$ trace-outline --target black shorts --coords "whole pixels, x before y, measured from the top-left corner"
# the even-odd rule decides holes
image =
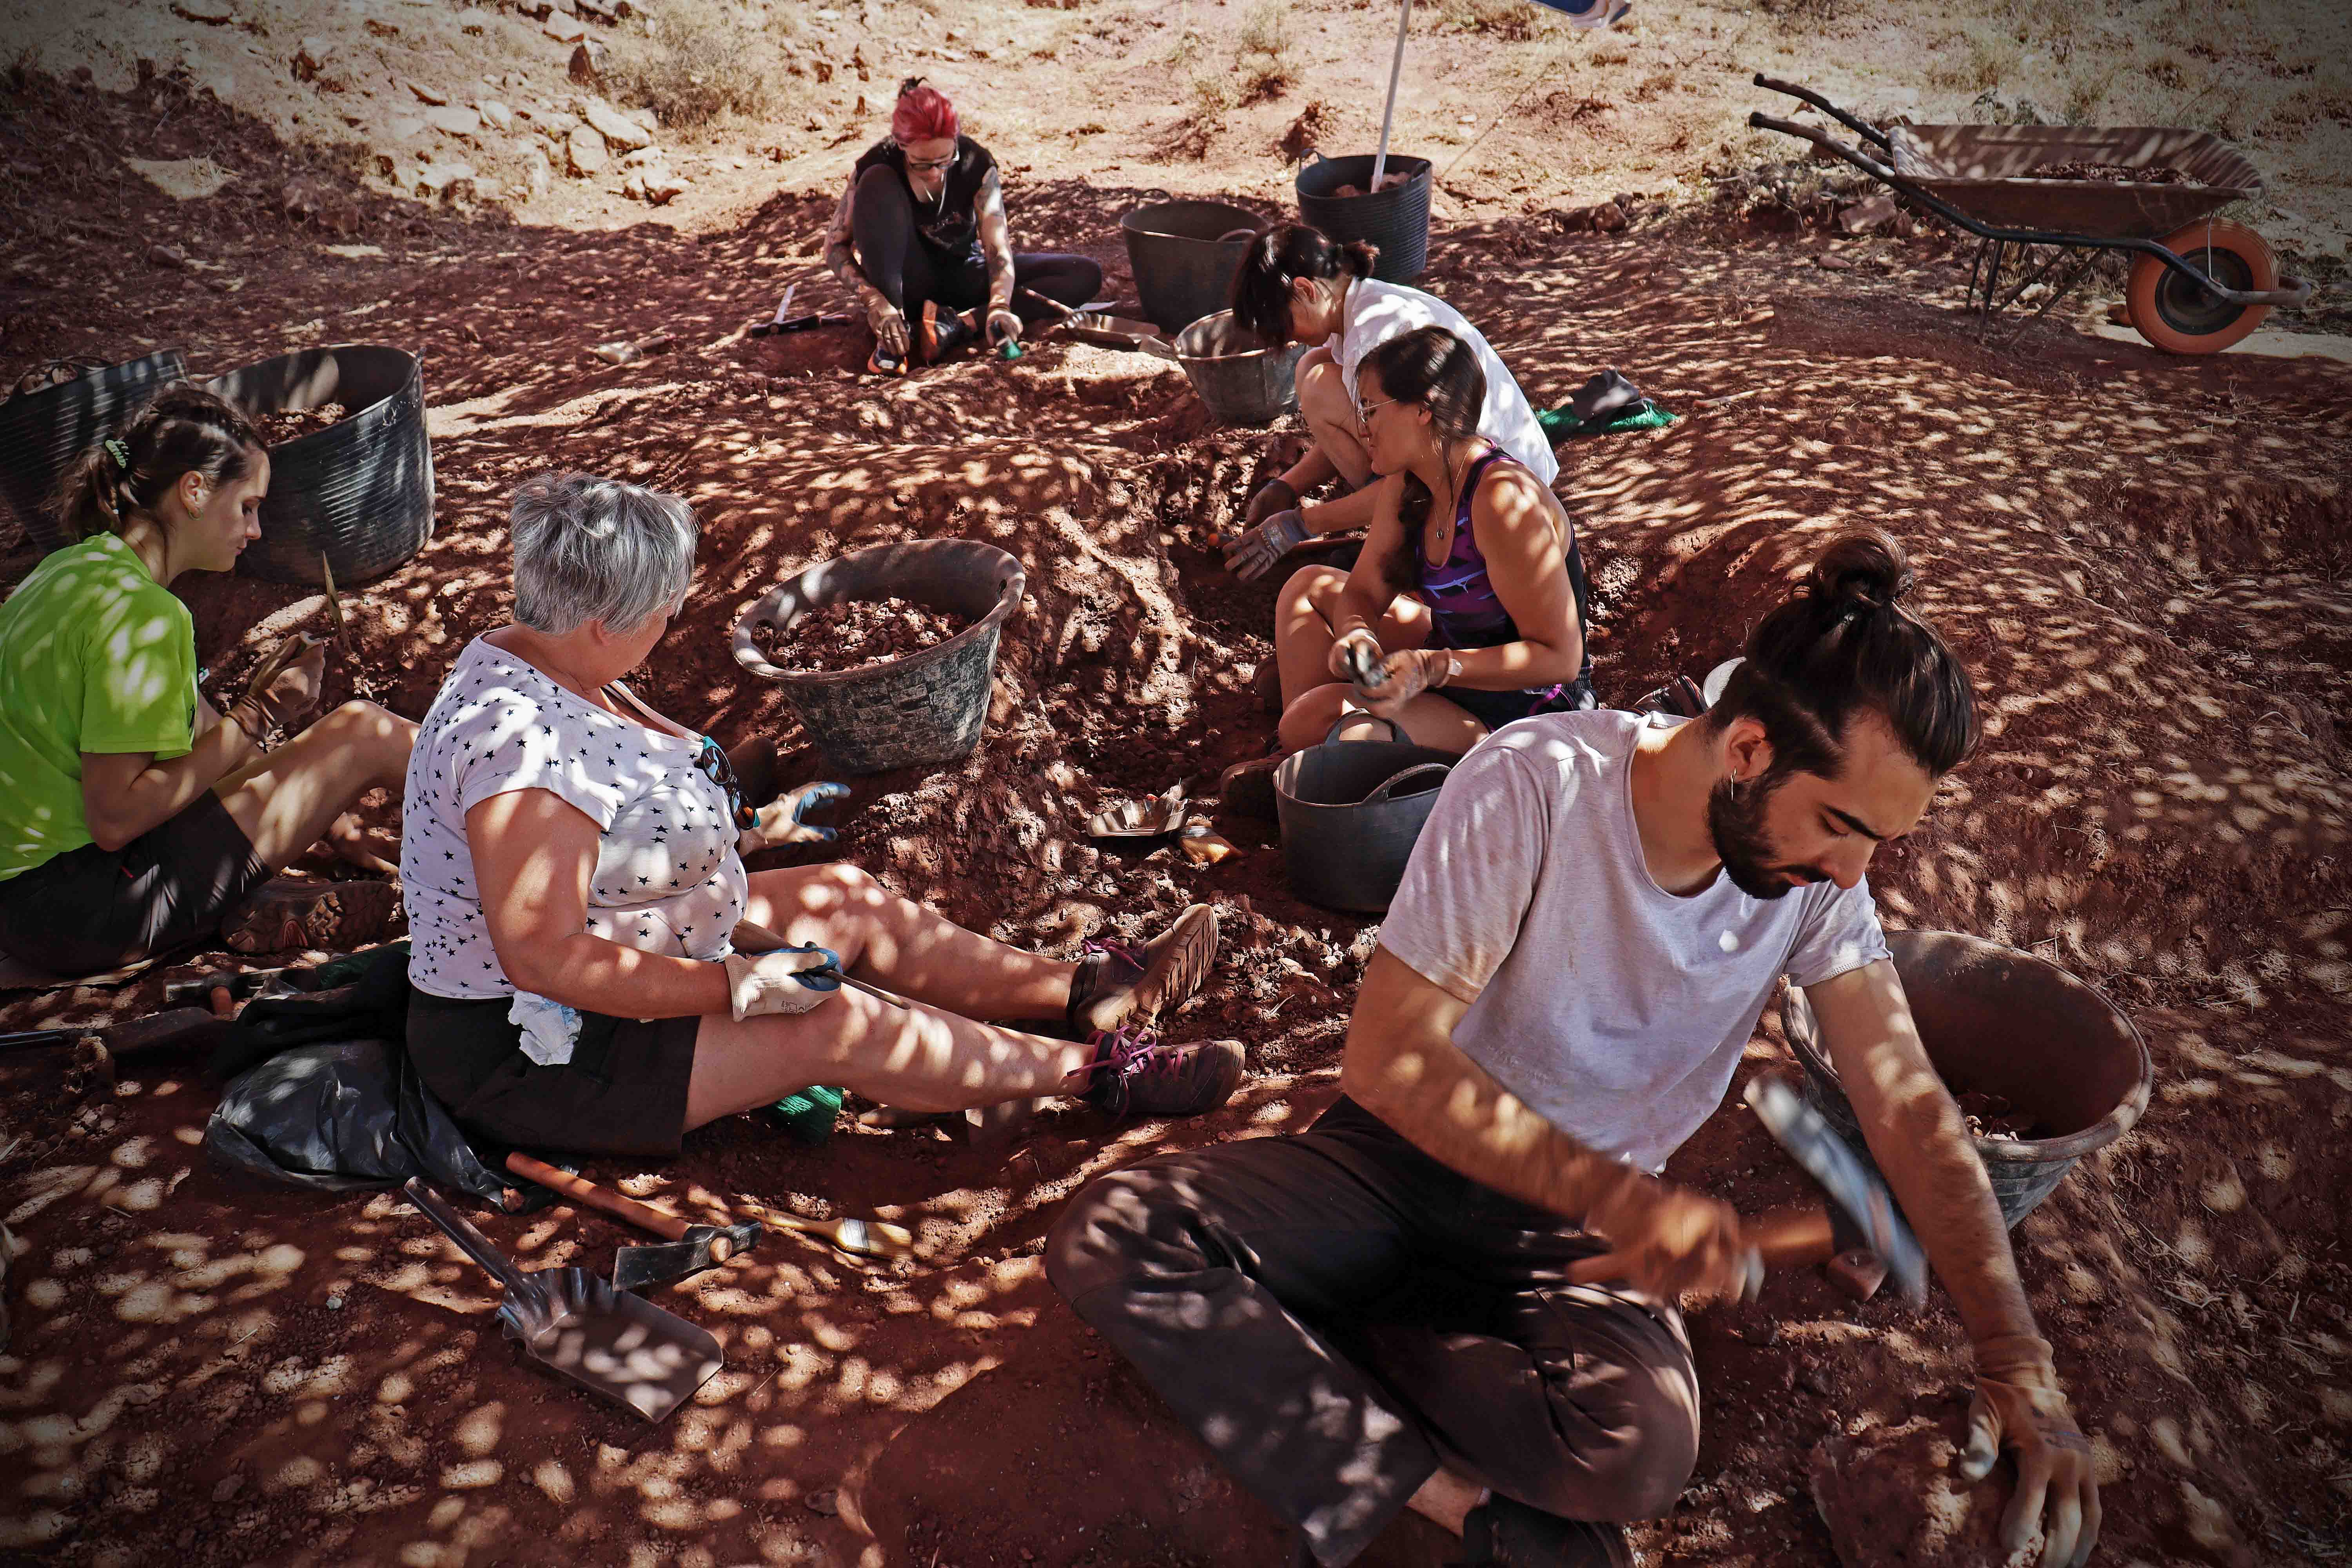
[[[1549,688],[1506,691],[1493,691],[1454,687],[1441,688],[1430,694],[1454,703],[1480,721],[1490,732],[1517,720],[1542,713],[1580,710],[1595,705],[1589,685],[1580,681]]]
[[[511,998],[457,1000],[411,990],[407,1028],[408,1053],[421,1078],[467,1132],[506,1147],[673,1159],[680,1150],[699,1017],[637,1021],[586,1012],[571,1061],[557,1067],[533,1063],[520,1048],[520,1027],[508,1020]]]
[[[218,795],[208,791],[172,818],[115,851],[90,844],[65,853],[0,884],[0,949],[23,963],[62,975],[107,972],[188,944],[217,931],[226,911],[272,874]]]

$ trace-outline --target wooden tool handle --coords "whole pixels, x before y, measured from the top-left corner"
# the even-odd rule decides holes
[[[577,1202],[625,1221],[672,1242],[683,1239],[689,1222],[607,1189],[518,1152],[509,1153],[505,1165],[510,1172],[546,1187]]]
[[[1769,1268],[1787,1268],[1824,1262],[1835,1255],[1831,1219],[1825,1205],[1810,1208],[1777,1211],[1745,1223],[1743,1228]]]

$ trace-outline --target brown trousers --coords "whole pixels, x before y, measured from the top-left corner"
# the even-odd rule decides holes
[[[1153,1159],[1098,1179],[1075,1198],[1049,1237],[1048,1274],[1079,1315],[1108,1338],[1252,1492],[1299,1529],[1318,1563],[1344,1564],[1362,1551],[1439,1466],[1562,1519],[1622,1522],[1663,1514],[1680,1494],[1696,1456],[1698,1387],[1687,1340],[1674,1308],[1564,1279],[1569,1264],[1604,1250],[1595,1237],[1442,1166],[1349,1100],[1341,1099],[1306,1133],[1234,1142]],[[1620,1539],[1606,1556],[1628,1562]]]

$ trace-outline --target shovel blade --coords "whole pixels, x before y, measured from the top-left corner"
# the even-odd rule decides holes
[[[1925,1304],[1927,1268],[1923,1249],[1900,1213],[1885,1183],[1844,1143],[1826,1120],[1781,1077],[1765,1074],[1751,1079],[1743,1095],[1761,1123],[1862,1231],[1906,1300],[1915,1308]]]
[[[499,1312],[507,1333],[520,1343],[527,1355],[593,1394],[655,1423],[664,1420],[723,1367],[723,1350],[711,1333],[578,1268],[535,1271],[531,1282],[543,1287],[542,1304],[510,1300]]]

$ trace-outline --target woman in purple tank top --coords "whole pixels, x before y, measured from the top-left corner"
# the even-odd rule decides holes
[[[1499,725],[1537,713],[1594,707],[1584,634],[1587,585],[1573,527],[1559,500],[1527,469],[1476,432],[1485,377],[1470,348],[1441,327],[1424,327],[1383,342],[1364,359],[1358,379],[1360,423],[1375,474],[1376,510],[1365,545],[1351,573],[1319,567],[1323,579],[1285,595],[1277,614],[1276,647],[1285,708],[1278,732],[1284,752],[1317,743],[1348,712],[1394,720],[1416,743],[1463,752]],[[1226,801],[1239,805],[1271,788],[1268,759],[1227,771]],[[1374,672],[1370,684],[1354,679],[1359,668]]]

